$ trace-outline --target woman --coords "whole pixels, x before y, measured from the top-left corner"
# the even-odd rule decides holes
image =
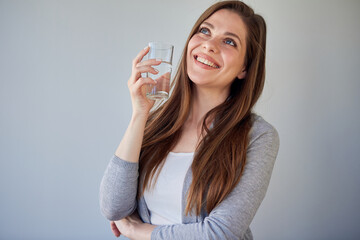
[[[154,80],[140,77],[143,72],[156,73],[153,67],[161,62],[154,59],[142,61],[150,48],[143,49],[133,61],[132,74],[128,82],[132,100],[133,114],[129,125],[121,142],[107,168],[101,184],[100,195],[100,204],[103,215],[112,221],[111,226],[116,237],[122,234],[132,239],[253,239],[249,226],[265,194],[278,150],[279,142],[277,131],[261,117],[251,112],[263,89],[265,74],[266,25],[262,17],[254,13],[252,9],[240,1],[217,2],[203,13],[195,24],[186,43],[178,71],[174,79],[175,84],[171,97],[162,106],[151,112],[154,102],[146,98],[142,90],[143,86],[150,83],[154,84]]]

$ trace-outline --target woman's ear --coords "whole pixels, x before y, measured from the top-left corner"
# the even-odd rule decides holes
[[[246,75],[246,73],[247,73],[245,69],[243,71],[242,69],[242,73],[241,71],[237,77],[239,79],[244,79]]]

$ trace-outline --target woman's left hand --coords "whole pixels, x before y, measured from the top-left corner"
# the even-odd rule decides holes
[[[123,219],[113,222],[111,222],[111,228],[115,236],[118,237],[122,234],[122,235],[133,240],[142,239],[140,240],[147,239],[151,239],[151,235],[152,231],[156,226],[154,225],[143,223],[137,213],[135,213]]]

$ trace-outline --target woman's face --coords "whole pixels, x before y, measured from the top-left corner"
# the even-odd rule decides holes
[[[187,55],[187,70],[189,78],[195,83],[196,87],[215,88],[219,90],[224,90],[228,91],[233,80],[237,77],[241,79],[245,77],[244,64],[246,49],[246,27],[239,15],[229,10],[223,9],[216,12],[203,22],[200,26],[198,31],[190,40],[188,44]]]

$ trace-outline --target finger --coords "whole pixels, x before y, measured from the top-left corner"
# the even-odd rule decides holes
[[[134,92],[136,92],[138,88],[140,88],[142,85],[147,84],[153,84],[153,85],[157,84],[157,80],[153,79],[154,78],[144,77],[140,77],[138,80],[134,81],[128,81],[128,88]]]
[[[129,83],[133,83],[137,81],[141,76],[141,73],[149,72],[153,74],[157,74],[157,70],[153,68],[151,68],[151,65],[156,65],[154,66],[161,64],[161,59],[151,59],[141,62],[142,58],[149,52],[149,47],[144,48],[139,54],[133,61],[132,72],[131,76],[129,80]]]
[[[131,92],[136,95],[140,93],[142,95],[147,92],[147,86],[148,84],[155,85],[157,84],[157,81],[151,78],[141,78],[134,84],[133,88],[130,88],[130,92]]]
[[[133,70],[131,77],[130,77],[128,82],[129,84],[133,84],[138,81],[141,76],[142,73],[150,73],[154,75],[158,74],[159,71],[156,69],[150,66],[149,66],[145,65],[147,66],[135,67]]]
[[[139,67],[136,69],[136,73],[151,73],[155,75],[156,74],[159,72],[158,70],[152,67],[148,66],[140,66],[142,67]],[[135,80],[136,82],[136,79]]]
[[[153,74],[157,74],[158,72],[159,71],[151,67],[151,65],[156,65],[154,66],[161,64],[161,60],[151,59],[152,60],[147,60],[143,62],[137,63],[134,67],[133,65],[132,74],[132,82],[134,82],[141,77],[141,73],[145,73],[148,72]]]
[[[134,67],[137,63],[141,62],[141,61],[145,55],[149,52],[150,48],[148,45],[147,47],[146,47],[140,51],[136,57],[134,58],[133,63]]]
[[[112,232],[113,232],[116,237],[119,237],[121,234],[116,225],[115,222],[111,221],[113,222],[110,222]]]
[[[151,84],[156,85],[157,83],[157,81],[151,78],[141,78],[135,83],[136,87],[137,88],[141,88],[143,85],[147,84]]]
[[[162,61],[160,58],[155,58],[157,59],[150,59],[142,61],[136,64],[136,67],[146,66],[155,65],[160,65]]]

